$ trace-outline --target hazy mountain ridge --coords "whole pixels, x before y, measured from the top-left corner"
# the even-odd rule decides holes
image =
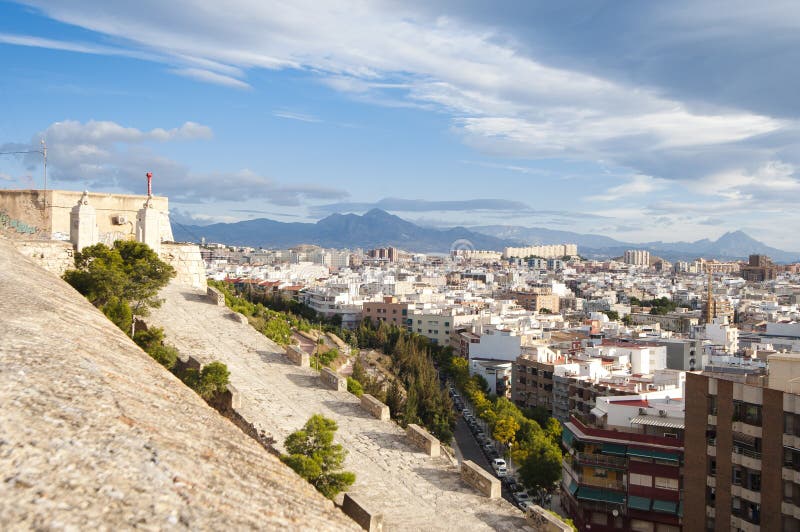
[[[582,256],[601,258],[621,256],[628,249],[645,249],[670,261],[681,260],[691,260],[701,257],[725,260],[745,259],[751,254],[767,254],[776,262],[794,262],[800,259],[800,253],[784,251],[759,242],[742,231],[727,232],[715,241],[706,238],[695,241],[628,243],[600,235],[551,230],[537,227],[505,226],[472,226],[471,230],[502,238],[511,238],[524,241],[527,245],[542,244],[576,243]]]
[[[207,241],[220,242],[228,244],[267,247],[290,247],[302,244],[315,244],[323,247],[342,248],[370,248],[390,245],[410,251],[447,253],[458,240],[467,240],[477,249],[501,249],[514,243],[488,235],[477,233],[462,227],[439,230],[421,227],[379,209],[374,209],[362,215],[348,214],[333,214],[314,223],[287,223],[266,219],[258,219],[232,223],[221,223],[204,226],[174,226],[173,230],[176,240],[196,241],[203,236]]]
[[[501,251],[508,246],[543,244],[577,243],[581,255],[591,258],[604,258],[621,256],[626,249],[645,249],[668,260],[692,260],[698,257],[725,259],[746,259],[750,253],[768,254],[777,262],[793,262],[800,259],[800,253],[783,251],[766,245],[739,231],[726,233],[715,241],[703,239],[692,242],[668,242],[626,243],[606,236],[530,227],[497,225],[440,229],[425,228],[379,209],[373,209],[362,215],[350,214],[332,214],[315,223],[281,222],[264,218],[232,223],[221,223],[204,226],[174,224],[173,231],[177,241],[198,241],[203,236],[208,241],[247,246],[281,248],[291,247],[302,244],[315,244],[323,247],[342,248],[369,248],[392,245],[409,251],[446,253],[454,247]]]

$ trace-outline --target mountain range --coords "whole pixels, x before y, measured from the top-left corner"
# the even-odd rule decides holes
[[[761,254],[770,256],[774,262],[788,263],[800,260],[800,253],[784,251],[767,245],[754,239],[742,231],[727,232],[716,240],[702,239],[695,241],[666,242],[658,241],[639,243],[632,243],[620,241],[602,235],[586,234],[532,227],[492,225],[469,227],[473,231],[490,235],[506,240],[522,241],[529,245],[541,244],[576,243],[582,256],[593,258],[621,257],[626,249],[645,249],[656,255],[671,261],[682,260],[693,260],[699,257],[727,260],[738,260],[745,259],[751,254]]]
[[[423,227],[379,209],[373,209],[362,215],[348,214],[332,214],[314,223],[287,223],[263,218],[232,223],[220,223],[202,226],[173,224],[173,230],[176,241],[199,241],[202,237],[209,241],[236,245],[269,248],[285,248],[307,243],[332,248],[369,248],[391,246],[414,252],[445,253],[455,248],[468,248],[500,251],[506,246],[570,243],[577,243],[581,255],[591,258],[604,258],[621,256],[626,249],[645,249],[668,260],[692,260],[698,257],[715,258],[723,260],[744,259],[750,254],[765,254],[777,262],[793,262],[800,259],[800,253],[783,251],[763,244],[741,231],[728,232],[716,240],[703,239],[691,242],[666,242],[628,243],[601,235],[587,234],[533,227],[495,225],[438,229]]]
[[[457,227],[441,230],[421,227],[380,209],[373,209],[363,215],[347,214],[332,214],[314,223],[285,223],[267,219],[257,219],[233,223],[221,223],[204,226],[183,226],[176,224],[173,230],[176,241],[198,241],[202,236],[208,241],[237,245],[256,246],[267,248],[284,248],[304,244],[311,244],[332,248],[371,248],[391,245],[401,249],[418,252],[448,252],[455,243],[468,241],[477,249],[502,249],[509,244],[507,240]]]

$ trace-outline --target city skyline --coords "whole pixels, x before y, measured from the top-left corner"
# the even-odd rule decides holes
[[[426,226],[509,224],[604,234],[626,241],[695,240],[741,229],[778,249],[799,249],[800,239],[790,230],[797,217],[792,207],[799,195],[797,77],[789,66],[798,58],[797,7],[787,2],[755,7],[743,1],[727,4],[723,13],[710,3],[675,3],[656,7],[625,3],[563,4],[528,3],[482,6],[478,3],[333,3],[285,6],[175,2],[170,4],[78,1],[67,7],[36,2],[0,2],[0,56],[7,67],[0,84],[6,105],[0,127],[0,151],[37,149],[42,135],[48,140],[50,187],[144,193],[146,171],[153,171],[155,193],[168,195],[179,219],[209,222],[265,217],[285,221],[313,221],[333,212],[364,212],[376,206]],[[41,186],[40,156],[0,158],[0,188]]]

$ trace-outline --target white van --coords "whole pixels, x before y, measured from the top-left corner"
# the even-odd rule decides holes
[[[492,459],[491,465],[498,477],[503,477],[507,475],[507,465],[504,459],[500,458]]]

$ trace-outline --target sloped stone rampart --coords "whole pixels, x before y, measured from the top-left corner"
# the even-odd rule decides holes
[[[339,428],[334,439],[348,452],[344,468],[356,474],[356,482],[350,489],[366,507],[384,517],[384,530],[491,530],[533,530],[526,522],[522,512],[503,499],[487,499],[462,481],[457,467],[444,457],[432,458],[415,450],[407,441],[405,431],[394,423],[377,420],[361,408],[359,399],[350,393],[321,386],[317,370],[297,366],[289,361],[284,350],[251,327],[243,327],[226,318],[227,309],[208,304],[192,290],[172,283],[161,294],[165,301],[162,307],[153,311],[151,318],[155,325],[164,327],[168,340],[183,353],[189,353],[205,362],[216,360],[226,363],[231,373],[231,382],[240,393],[242,404],[239,414],[259,431],[273,435],[277,450],[283,450],[283,443],[288,435],[301,427],[313,414],[321,414],[335,420]]]
[[[0,521],[7,530],[119,530],[358,530],[354,523],[280,461],[208,406],[203,400],[140,349],[128,337],[68,285],[18,253],[8,241],[0,238],[0,410],[0,472]]]

